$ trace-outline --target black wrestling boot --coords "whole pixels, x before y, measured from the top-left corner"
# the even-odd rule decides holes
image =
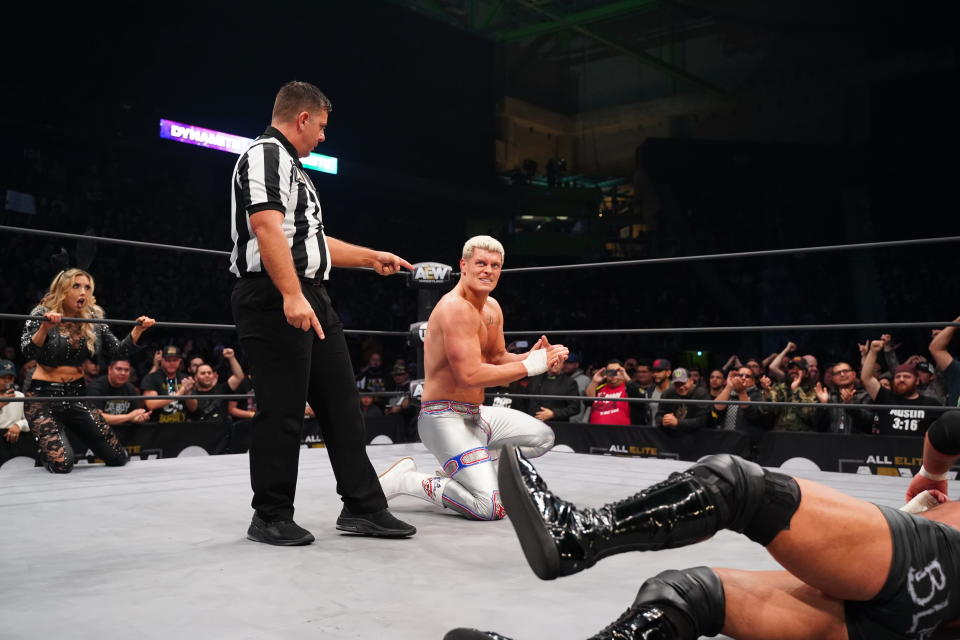
[[[631,550],[654,550],[686,545],[708,538],[724,525],[726,514],[719,514],[714,493],[717,489],[689,471],[677,474],[626,499],[597,509],[577,507],[553,495],[533,465],[513,446],[509,444],[501,453],[498,477],[503,502],[529,564],[536,575],[545,581],[578,572],[591,566],[605,556]]]
[[[344,506],[336,522],[336,529],[346,532],[376,537],[395,538],[404,538],[416,534],[416,528],[394,517],[387,508],[376,512],[364,514],[353,514]]]
[[[635,605],[630,608],[613,623],[588,640],[676,640],[683,638],[665,614],[664,610],[654,605]],[[512,640],[507,637],[493,632],[462,628],[458,628],[447,633],[442,640]]]

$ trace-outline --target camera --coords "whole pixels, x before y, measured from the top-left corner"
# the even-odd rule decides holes
[[[12,390],[15,390],[15,383],[11,382],[0,387],[0,393],[7,393]]]
[[[514,343],[515,348],[520,349],[525,349],[529,348],[529,342],[526,340],[519,340]]]
[[[606,376],[611,377],[615,377],[619,375],[619,369],[609,368],[604,370],[603,375]]]

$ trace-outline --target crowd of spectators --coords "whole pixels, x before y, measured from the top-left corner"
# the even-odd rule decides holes
[[[491,402],[516,408],[545,421],[565,421],[595,424],[651,426],[688,433],[703,429],[740,430],[755,442],[768,431],[819,432],[923,437],[930,424],[947,408],[960,407],[960,365],[948,351],[956,327],[949,326],[933,332],[927,351],[910,355],[902,362],[890,333],[856,345],[857,358],[821,363],[815,354],[801,354],[793,341],[763,358],[731,355],[721,367],[707,371],[663,358],[643,359],[618,355],[585,366],[575,353],[564,367],[509,385],[509,395],[494,396]],[[524,394],[568,396],[564,399],[522,398]],[[875,409],[872,405],[895,405],[895,408]],[[643,399],[639,402],[618,401],[624,398]]]

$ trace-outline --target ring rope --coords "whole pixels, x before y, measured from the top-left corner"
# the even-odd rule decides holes
[[[507,268],[501,270],[502,273],[511,272],[513,273],[615,267],[674,263],[679,262],[697,262],[715,260],[774,256],[796,254],[820,253],[834,251],[858,250],[956,242],[960,241],[960,236],[949,236],[903,240],[816,246],[809,247],[751,251],[642,259],[561,265]]]
[[[188,328],[218,330],[235,330],[237,326],[229,324],[213,324],[178,322],[156,322],[155,327],[162,328]],[[136,326],[140,324],[133,320],[62,317],[61,322],[94,323],[98,323],[127,326]],[[410,331],[384,331],[378,330],[344,329],[344,334],[363,335],[400,336],[408,336]],[[0,313],[0,319],[17,320],[36,320],[40,318],[35,315],[31,315]]]
[[[185,246],[146,242],[84,234],[78,234],[37,229],[0,225],[0,231],[10,232],[70,239],[92,241],[108,244],[174,251],[207,255],[212,255],[220,257],[231,257],[231,252],[227,251]],[[338,269],[365,271],[375,271],[370,267],[341,267],[333,266]]]
[[[549,271],[631,266],[744,258],[799,254],[820,253],[834,251],[860,250],[958,242],[960,235],[902,240],[844,244],[794,248],[680,256],[631,260],[544,266],[505,268],[501,272],[526,272]],[[153,243],[92,235],[78,234],[20,227],[0,225],[0,231],[82,240],[90,240],[98,242],[166,250],[171,250],[229,257],[232,253],[227,251]],[[347,269],[373,271],[367,267],[336,267]],[[460,275],[458,271],[452,275]]]
[[[547,335],[594,335],[619,334],[707,333],[762,331],[847,330],[960,327],[960,322],[951,321],[930,322],[855,323],[841,324],[765,325],[706,327],[608,329],[540,330],[521,331],[517,330],[504,331],[504,336]],[[155,327],[176,328],[189,328],[219,330],[235,330],[235,325],[179,322],[156,322]],[[132,320],[62,317],[61,322],[100,323],[122,326],[135,326],[140,323]],[[409,335],[409,331],[389,331],[344,329],[345,334],[403,336]],[[25,321],[39,318],[32,315],[0,313],[0,319],[19,320]]]
[[[16,403],[35,402],[54,402],[95,401],[120,400],[135,398],[142,400],[200,400],[213,399],[240,400],[255,397],[255,394],[212,394],[190,395],[126,396],[117,395],[47,396],[30,396],[3,398],[3,402],[7,403],[12,402]],[[361,395],[377,397],[391,397],[401,395],[407,395],[407,392],[399,391],[386,391],[384,392],[361,392]]]
[[[811,330],[847,330],[870,329],[927,328],[956,327],[960,326],[960,322],[950,321],[943,322],[902,322],[880,323],[818,324],[792,325],[768,325],[670,328],[594,329],[553,330],[545,331],[504,331],[504,336],[545,335],[549,334],[562,335],[597,335],[622,333],[627,334],[693,333],[710,332],[718,333],[727,332]]]

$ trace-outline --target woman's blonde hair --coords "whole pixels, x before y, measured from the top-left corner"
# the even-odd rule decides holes
[[[40,306],[47,311],[51,311],[63,314],[63,304],[68,290],[72,287],[77,276],[84,276],[89,279],[91,288],[89,298],[81,313],[81,317],[88,318],[104,318],[104,310],[96,304],[96,299],[94,295],[95,287],[95,281],[91,274],[79,268],[71,268],[57,274],[51,282],[48,292],[40,301]],[[96,339],[95,323],[77,323],[80,327],[79,332],[91,354],[95,353]]]
[[[492,237],[487,235],[480,235],[472,237],[465,242],[462,252],[462,259],[469,260],[472,256],[475,249],[482,249],[501,254],[501,260],[505,260],[505,253],[503,245],[499,241]]]

